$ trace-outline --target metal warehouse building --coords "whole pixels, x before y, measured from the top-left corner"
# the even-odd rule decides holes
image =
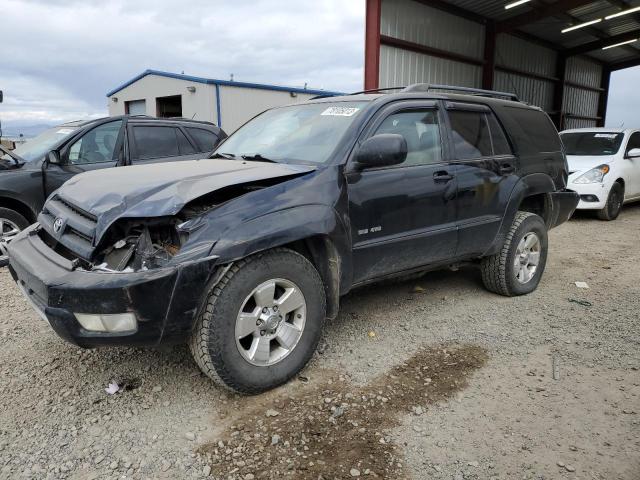
[[[640,65],[640,2],[623,0],[481,0],[367,0],[365,64],[365,89],[401,86],[421,82],[463,86],[513,92],[526,102],[539,106],[549,113],[559,129],[604,126],[611,72]]]
[[[147,115],[157,117],[182,117],[213,122],[230,133],[257,114],[269,108],[304,101],[318,95],[337,95],[337,92],[232,81],[226,81],[165,72],[153,70],[146,71],[108,93],[110,116],[127,114],[134,115]]]

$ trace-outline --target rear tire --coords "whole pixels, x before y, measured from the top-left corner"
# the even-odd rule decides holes
[[[28,220],[15,211],[7,208],[0,208],[0,267],[3,267],[9,264],[6,248],[7,241],[9,241],[22,230],[29,226]]]
[[[481,268],[483,283],[489,291],[505,296],[517,296],[527,294],[535,290],[540,282],[546,264],[548,245],[547,228],[542,218],[532,213],[519,211],[514,220],[500,251],[494,255],[484,258],[481,263]]]
[[[320,340],[325,319],[326,305],[324,288],[320,277],[314,266],[303,256],[289,249],[277,249],[257,254],[235,263],[216,285],[205,296],[190,341],[190,350],[196,362],[203,372],[218,384],[243,394],[257,394],[284,384],[298,373],[310,360]]]
[[[608,196],[606,206],[602,209],[597,211],[596,214],[599,219],[605,221],[612,221],[618,218],[621,210],[624,199],[624,187],[618,182],[613,184]]]

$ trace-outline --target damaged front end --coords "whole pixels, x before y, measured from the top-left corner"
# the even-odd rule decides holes
[[[159,219],[140,221],[126,221],[120,222],[111,229],[105,242],[107,246],[103,249],[98,251],[95,260],[91,265],[92,270],[111,272],[134,272],[165,267],[180,250],[186,235],[180,235],[178,226],[181,222],[177,219]]]

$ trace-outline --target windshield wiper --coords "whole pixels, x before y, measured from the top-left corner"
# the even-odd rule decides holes
[[[16,165],[20,166],[24,164],[25,160],[21,157],[11,151],[0,144],[0,151],[4,152],[6,154],[13,159],[16,164]]]
[[[208,157],[211,159],[221,158],[228,159],[235,159],[236,157],[236,155],[229,153],[225,153],[217,152]]]
[[[279,163],[275,161],[275,160],[267,158],[262,155],[258,153],[251,155],[241,155],[241,156],[244,160],[257,161],[273,163]]]

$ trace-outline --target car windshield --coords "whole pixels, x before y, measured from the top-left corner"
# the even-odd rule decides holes
[[[223,156],[233,155],[238,158],[277,162],[298,161],[316,163],[323,163],[327,161],[348,128],[363,109],[366,102],[336,102],[296,105],[273,109],[265,112],[244,125],[221,145],[213,155]]]
[[[61,126],[52,128],[45,131],[33,138],[18,146],[13,152],[15,154],[27,162],[40,159],[47,153],[60,141],[76,132],[79,127],[75,125],[63,125]],[[12,158],[5,153],[1,158],[5,160],[9,160]]]
[[[562,133],[561,136],[565,149],[566,155],[585,156],[600,156],[615,155],[619,150],[624,137],[624,133],[606,132],[599,132]]]

